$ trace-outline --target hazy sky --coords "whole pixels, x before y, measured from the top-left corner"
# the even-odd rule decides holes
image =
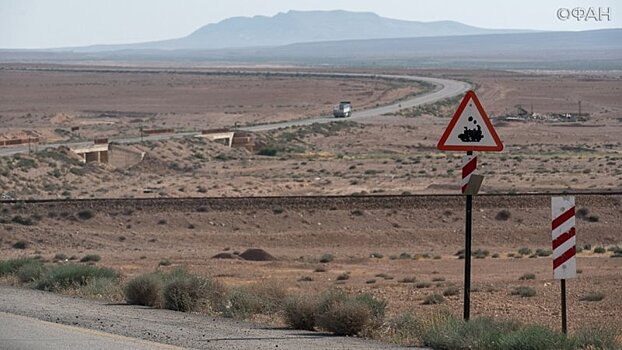
[[[0,48],[42,48],[139,42],[172,38],[184,36],[206,24],[237,16],[272,15],[290,10],[326,10],[337,9],[374,12],[382,16],[399,19],[420,21],[453,20],[476,26],[490,28],[516,28],[550,30],[583,30],[622,27],[622,2],[615,0],[594,1],[590,0],[528,0],[510,1],[488,0],[433,0],[427,1],[405,0],[189,0],[0,0]],[[610,21],[578,21],[574,18],[563,22],[557,18],[558,8],[572,8],[577,7],[609,8]]]

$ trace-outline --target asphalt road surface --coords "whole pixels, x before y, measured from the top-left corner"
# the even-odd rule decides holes
[[[59,295],[47,292],[4,286],[0,286],[0,350],[27,349],[41,350],[64,349],[175,349],[176,347],[194,349],[304,349],[312,350],[327,349],[402,349],[395,345],[349,337],[337,337],[322,333],[284,329],[228,319],[121,304],[111,304]]]
[[[396,75],[372,75],[379,78],[414,81],[423,81],[435,85],[435,89],[430,92],[416,96],[384,106],[358,111],[354,110],[351,117],[337,119],[329,115],[312,118],[284,122],[236,128],[236,130],[257,132],[289,127],[309,125],[316,123],[326,123],[344,120],[356,120],[373,118],[389,113],[394,113],[402,109],[409,108],[434,102],[459,95],[470,89],[470,84],[465,82],[446,79],[416,76]],[[73,148],[81,148],[94,144],[90,142],[69,142],[0,148],[0,156],[7,156],[19,153],[27,153],[31,150],[37,151],[62,146]],[[200,132],[186,132],[182,133],[156,135],[140,137],[113,138],[109,141],[121,144],[137,143],[142,141],[155,141],[174,138],[182,138],[196,135]],[[331,76],[342,76],[346,78],[368,78],[373,76],[369,74],[341,73],[330,73]],[[322,75],[325,73],[317,73],[316,75]]]

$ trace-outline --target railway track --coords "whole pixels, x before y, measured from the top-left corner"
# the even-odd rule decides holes
[[[57,199],[4,200],[0,202],[3,207],[9,205],[27,210],[31,208],[58,208],[79,210],[84,208],[113,210],[118,209],[184,211],[231,211],[289,209],[298,210],[345,210],[364,209],[368,210],[385,209],[429,209],[456,208],[464,206],[464,196],[457,194],[423,194],[421,195],[373,195],[319,196],[279,196],[257,197],[192,197],[170,198],[133,198]],[[537,208],[550,206],[550,196],[559,195],[576,195],[578,205],[594,207],[622,205],[622,191],[593,191],[589,192],[487,194],[475,195],[474,204],[480,208]]]

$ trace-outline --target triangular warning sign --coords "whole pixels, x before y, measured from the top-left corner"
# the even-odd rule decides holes
[[[503,145],[501,141],[476,95],[473,91],[468,91],[462,101],[444,133],[438,143],[437,147],[439,150],[456,151],[503,151]]]

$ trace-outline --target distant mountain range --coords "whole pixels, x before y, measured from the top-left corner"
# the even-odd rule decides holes
[[[299,43],[367,39],[451,36],[529,32],[525,30],[497,29],[487,29],[475,27],[452,21],[421,22],[390,19],[368,12],[353,12],[336,10],[334,11],[291,11],[270,17],[262,16],[229,18],[218,23],[205,25],[184,38],[133,44],[117,45],[99,45],[70,49],[75,52],[92,52],[126,50],[197,50],[231,48],[277,46]]]
[[[278,64],[430,67],[579,69],[622,69],[622,29],[612,29],[571,32],[553,32],[478,28],[452,21],[416,22],[383,18],[375,14],[340,11],[291,11],[273,16],[236,17],[202,27],[184,38],[153,42],[122,45],[100,45],[85,47],[42,50],[0,50],[0,62],[95,62],[100,61],[123,62],[174,62],[178,64],[213,63],[222,64]]]

